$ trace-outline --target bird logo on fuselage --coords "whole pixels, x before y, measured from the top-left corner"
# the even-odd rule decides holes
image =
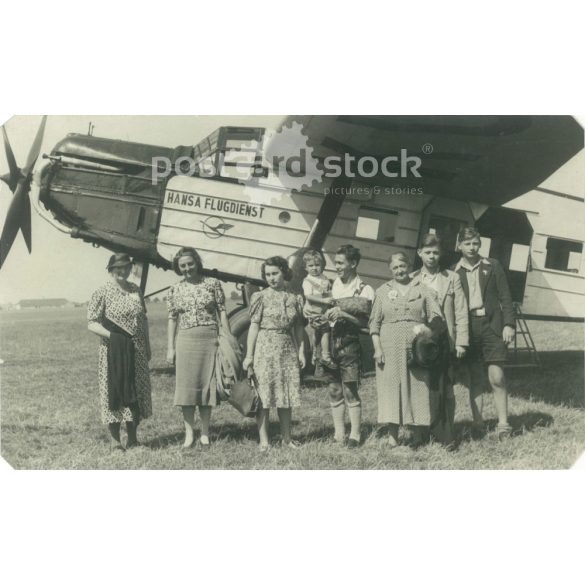
[[[200,222],[203,224],[203,233],[208,237],[213,239],[221,237],[225,235],[226,231],[234,227],[233,224],[226,223],[224,219],[218,216],[211,216]]]

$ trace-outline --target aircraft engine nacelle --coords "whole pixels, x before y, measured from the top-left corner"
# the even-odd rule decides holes
[[[122,251],[158,266],[169,266],[167,262],[156,253],[156,237],[159,223],[161,203],[168,177],[153,181],[152,162],[161,156],[172,161],[192,150],[187,147],[168,148],[75,134],[70,134],[55,146],[48,158],[51,162],[43,169],[41,177],[40,200],[60,224],[70,228],[70,235],[115,251]]]

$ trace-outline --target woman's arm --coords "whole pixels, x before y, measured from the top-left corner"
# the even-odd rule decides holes
[[[144,327],[145,345],[147,361],[150,361],[151,357],[152,357],[151,350],[149,331],[149,324],[147,316],[145,315],[144,323]]]
[[[378,333],[372,333],[371,336],[373,344],[374,350],[374,360],[379,367],[383,366],[385,362],[385,358],[383,350],[381,344],[380,337]]]
[[[383,312],[380,297],[376,296],[373,305],[369,321],[370,334],[371,336],[374,349],[374,359],[376,364],[381,368],[385,362],[385,359],[379,335],[382,322],[383,322]]]
[[[247,339],[247,349],[246,356],[243,362],[242,366],[244,371],[247,371],[253,364],[254,358],[254,354],[256,342],[259,331],[259,323],[251,323],[249,329]]]
[[[168,320],[167,339],[167,362],[172,365],[175,361],[176,349],[175,349],[177,325],[177,318],[170,316]]]
[[[110,332],[97,321],[90,321],[88,324],[88,330],[102,338],[106,339],[110,339]]]
[[[305,331],[302,323],[299,319],[295,323],[293,330],[293,333],[298,351],[298,357],[301,370],[305,368],[306,364],[305,354],[305,350],[304,335]]]

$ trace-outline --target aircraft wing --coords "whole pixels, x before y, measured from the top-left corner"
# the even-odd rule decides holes
[[[343,115],[339,116],[292,116],[285,119],[285,124],[296,122],[302,123],[314,156],[320,159],[329,156],[343,156],[345,152],[356,157],[372,156],[379,160],[388,155],[400,155],[401,149],[421,158],[420,177],[387,178],[381,173],[364,181],[379,185],[422,187],[425,193],[437,196],[477,202],[492,206],[498,206],[536,187],[584,147],[584,130],[572,116],[380,116]]]

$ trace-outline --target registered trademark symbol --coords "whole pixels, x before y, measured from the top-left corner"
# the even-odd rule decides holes
[[[422,152],[425,154],[431,154],[433,151],[433,145],[429,143],[425,143],[422,147]]]

